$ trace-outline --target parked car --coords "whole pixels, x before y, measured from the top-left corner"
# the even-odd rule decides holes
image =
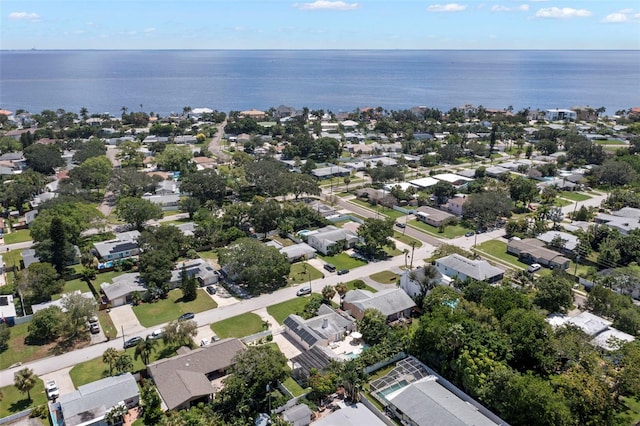
[[[99,324],[97,323],[90,323],[89,330],[91,334],[98,334],[100,331]]]
[[[311,288],[309,287],[302,287],[304,288],[300,288],[296,293],[297,296],[302,296],[306,295],[311,294]]]
[[[194,313],[185,313],[179,316],[178,321],[182,321],[194,319],[195,315]]]
[[[531,264],[527,270],[529,273],[533,273],[541,269],[543,267],[539,264],[536,263],[532,264]]]
[[[207,338],[203,338],[200,342],[200,346],[202,347],[207,346],[210,344],[210,340]]]
[[[474,231],[470,231],[466,233],[465,232],[465,237],[470,237],[474,235],[475,233]]]
[[[50,400],[54,400],[58,398],[60,394],[56,383],[55,380],[51,380],[46,382],[45,386],[47,397]]]
[[[157,339],[161,338],[164,332],[164,329],[162,328],[154,330],[150,335],[149,333],[148,338],[153,339]]]
[[[142,341],[142,338],[140,336],[136,336],[129,339],[124,342],[124,349],[135,347],[138,343],[138,342]]]
[[[407,224],[398,222],[397,221],[396,226],[400,228],[404,228],[407,226],[405,225]]]
[[[343,275],[349,273],[349,270],[347,269],[342,269],[337,272],[337,275]]]
[[[325,264],[324,265],[324,269],[330,272],[334,272],[336,271],[336,267],[333,264],[327,263]]]
[[[211,295],[217,294],[216,293],[216,288],[214,286],[210,285],[206,287],[206,291]]]

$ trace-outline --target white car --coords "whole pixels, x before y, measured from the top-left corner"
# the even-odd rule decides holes
[[[60,394],[56,382],[53,380],[51,380],[46,382],[45,386],[47,397],[48,399],[53,400],[58,398]]]
[[[200,345],[201,347],[208,346],[210,344],[210,340],[207,338],[205,338],[200,341]]]
[[[151,339],[157,339],[161,338],[164,332],[164,330],[165,329],[161,328],[153,331],[148,337]]]
[[[536,263],[532,264],[531,264],[527,270],[529,273],[533,273],[541,269],[543,267],[539,264]]]

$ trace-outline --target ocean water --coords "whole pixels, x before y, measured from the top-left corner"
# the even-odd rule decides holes
[[[19,108],[34,112],[60,108],[77,113],[84,106],[91,112],[119,114],[122,107],[165,115],[182,111],[183,107],[207,107],[224,111],[268,108],[283,105],[341,112],[369,106],[393,110],[422,105],[445,110],[468,103],[493,108],[565,108],[582,105],[606,108],[607,113],[640,105],[640,51],[441,51],[419,50],[270,50],[242,51],[214,50],[154,50],[150,51],[0,51],[0,108],[14,110]]]

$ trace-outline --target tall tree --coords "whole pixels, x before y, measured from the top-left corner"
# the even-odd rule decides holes
[[[159,219],[163,217],[162,209],[157,205],[145,199],[136,198],[130,197],[132,198],[123,198],[118,201],[116,208],[116,213],[120,219],[131,225],[137,229],[142,230],[146,222],[153,219]]]
[[[114,368],[119,375],[123,373],[132,371],[134,366],[133,361],[130,355],[125,352],[121,352],[118,357],[114,365]]]
[[[536,282],[537,291],[534,298],[533,303],[548,311],[549,313],[564,312],[573,304],[573,295],[571,283],[557,274],[540,278]]]
[[[371,345],[378,344],[386,338],[391,331],[386,322],[386,317],[378,310],[374,308],[369,308],[364,311],[363,316],[357,323],[358,329],[362,334],[364,340]]]
[[[60,149],[55,145],[34,144],[28,147],[24,150],[24,156],[27,161],[27,165],[33,170],[46,175],[53,174],[55,168],[64,166],[65,162],[62,158]]]
[[[102,361],[108,365],[109,367],[109,376],[113,375],[113,371],[116,363],[120,355],[118,351],[114,348],[107,348],[103,354],[102,359]]]
[[[161,399],[156,389],[150,381],[146,381],[141,390],[141,400],[143,408],[143,420],[144,424],[151,425],[159,424],[163,414],[161,407]]]
[[[181,272],[181,279],[180,288],[183,294],[182,300],[185,302],[196,300],[197,296],[197,291],[198,283],[196,278],[189,275],[185,265],[183,264]]]
[[[357,231],[359,236],[364,240],[365,249],[368,254],[375,257],[384,246],[392,248],[395,248],[395,244],[391,238],[393,236],[393,232],[394,219],[381,219],[367,218]]]
[[[31,401],[30,391],[34,388],[38,380],[38,376],[34,373],[32,369],[27,368],[23,368],[14,374],[14,384],[17,389],[22,393],[26,393],[29,401]]]
[[[148,336],[144,339],[139,341],[135,347],[134,355],[135,359],[141,359],[145,366],[149,364],[150,357],[153,352],[155,352],[156,348],[157,341]]]
[[[52,245],[51,262],[59,275],[62,276],[66,267],[68,261],[68,257],[66,247],[70,244],[67,240],[62,220],[58,217],[54,217],[51,222],[50,229],[50,238]]]

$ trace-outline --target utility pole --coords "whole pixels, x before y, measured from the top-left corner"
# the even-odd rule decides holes
[[[413,263],[414,253],[416,242],[417,241],[412,241],[411,245],[412,247],[411,259],[410,264],[410,268],[412,271],[413,267]]]
[[[122,333],[123,343],[123,347],[125,343],[126,343],[124,329],[122,324],[121,327]]]

